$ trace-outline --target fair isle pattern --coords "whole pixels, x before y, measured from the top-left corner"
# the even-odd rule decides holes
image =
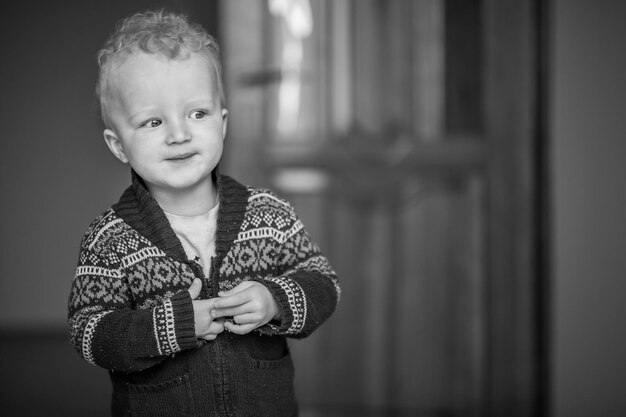
[[[251,193],[245,215],[239,232],[223,262],[219,274],[226,279],[219,284],[222,290],[229,289],[237,285],[244,278],[266,273],[276,266],[276,260],[280,250],[280,246],[289,238],[289,233],[295,228],[299,230],[301,223],[296,217],[290,204],[278,198],[264,190],[248,189]]]
[[[125,270],[128,285],[131,291],[135,296],[136,304],[136,308],[143,309],[152,308],[162,303],[164,299],[171,297],[174,293],[188,288],[192,283],[195,276],[189,266],[165,257],[160,257],[156,258],[146,258],[142,261]]]
[[[149,258],[160,257],[165,257],[165,253],[159,249],[155,247],[146,247],[137,252],[132,253],[126,256],[121,259],[122,267],[128,268]]]
[[[220,269],[220,275],[230,281],[265,273],[276,267],[277,254],[279,253],[280,247],[277,243],[268,239],[252,239],[247,241],[234,243],[231,250],[227,255]]]
[[[150,310],[155,308],[162,304],[166,300],[172,297],[175,293],[171,291],[164,292],[159,292],[153,293],[151,297],[145,299],[140,303],[136,303],[136,309],[141,310]]]
[[[106,278],[113,278],[118,279],[123,277],[119,270],[100,267],[94,266],[78,266],[76,269],[75,277],[85,276],[100,276]]]
[[[94,245],[100,240],[100,238],[107,230],[116,226],[123,222],[121,219],[114,219],[113,221],[107,222],[108,217],[104,218],[103,217],[104,225],[104,226],[98,230],[97,231],[96,235],[92,238],[92,242],[88,248],[88,249],[92,250]],[[113,213],[108,213],[109,215]]]
[[[270,238],[282,244],[290,237],[303,229],[303,225],[300,220],[297,220],[288,231],[282,231],[272,227],[260,227],[242,232],[239,233],[235,242],[245,241],[253,239],[261,239]],[[285,225],[284,221],[280,219],[276,219],[275,224]],[[272,223],[272,219],[266,216],[263,220],[268,223]],[[259,220],[254,220],[252,224],[259,224]]]
[[[251,195],[248,200],[247,212],[241,227],[242,232],[265,227],[275,229],[279,231],[286,232],[286,227],[293,225],[296,221],[295,215],[291,206],[288,202],[280,199],[268,192],[251,189]]]
[[[152,308],[161,303],[163,299],[189,286],[195,277],[193,272],[189,267],[173,261],[162,251],[118,218],[113,211],[108,211],[105,215],[96,220],[88,235],[99,240],[92,242],[85,238],[76,271],[70,303],[76,309],[91,305],[95,302],[104,303],[108,306],[126,306],[134,300],[138,309]]]
[[[274,202],[278,204],[286,207],[290,207],[290,204],[286,201],[276,196],[270,191],[266,189],[261,189],[249,188],[250,194],[248,201],[250,203],[256,200],[261,198],[273,200]]]
[[[269,277],[265,279],[270,282],[273,282],[279,285],[285,293],[291,310],[293,314],[293,320],[286,332],[288,334],[296,334],[302,331],[306,322],[307,314],[306,298],[303,289],[297,282],[277,277]]]
[[[88,233],[84,239],[81,246],[91,252],[100,254],[100,257],[107,260],[112,263],[119,263],[120,259],[129,254],[134,254],[141,248],[151,246],[150,242],[142,236],[136,233],[132,228],[116,215],[112,209],[110,209],[98,218],[90,228]]]
[[[284,242],[286,239],[286,234],[274,228],[268,227],[261,227],[263,228],[254,229],[239,233],[237,237],[236,242],[245,241],[253,239],[263,239],[270,238],[278,242]]]
[[[94,358],[92,354],[92,340],[97,326],[101,319],[106,315],[110,313],[110,311],[102,311],[92,316],[88,321],[85,328],[82,340],[82,349],[83,357],[90,363],[96,365]]]
[[[110,208],[97,217],[89,226],[84,235],[83,240],[80,244],[83,244],[86,242],[95,242],[99,240],[95,238],[99,233],[102,228],[111,223],[111,218],[116,219],[117,217],[114,212]],[[88,246],[92,245],[87,245],[89,249],[94,249]]]
[[[71,316],[69,320],[70,330],[70,340],[76,350],[82,353],[83,340],[84,332],[85,327],[92,315],[96,314],[103,310],[98,306],[90,306],[82,309],[75,314]]]
[[[153,309],[153,313],[154,333],[158,349],[159,355],[175,353],[179,351],[180,349],[176,339],[174,310],[171,302],[168,298],[162,305]]]
[[[292,226],[285,234],[287,239],[288,239],[295,235],[303,229],[303,225],[300,220],[297,220]]]
[[[94,275],[88,274],[82,274],[74,278],[70,300],[70,306],[75,309],[92,305],[96,299],[100,304],[104,304],[109,306],[118,305],[126,305],[130,300],[130,295],[126,290],[126,284],[124,279],[120,277],[115,278],[111,276],[116,274],[115,270],[110,270],[108,274],[103,272],[99,269],[99,274]],[[91,267],[84,267],[87,269]]]

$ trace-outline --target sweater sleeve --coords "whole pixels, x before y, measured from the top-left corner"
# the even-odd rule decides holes
[[[198,346],[194,326],[193,305],[188,291],[182,291],[165,299],[150,309],[134,309],[130,287],[121,267],[113,257],[95,253],[83,246],[80,253],[79,260],[69,299],[68,316],[71,341],[80,356],[90,363],[110,370],[129,372],[145,369],[160,363],[164,358],[179,351]]]
[[[260,332],[268,334],[280,334],[297,338],[303,338],[309,335],[331,316],[335,309],[340,298],[340,288],[338,279],[328,260],[322,253],[316,243],[312,240],[299,219],[292,213],[293,222],[285,235],[285,240],[278,255],[278,275],[257,279],[264,284],[272,293],[281,311],[281,322],[269,324],[260,328]]]

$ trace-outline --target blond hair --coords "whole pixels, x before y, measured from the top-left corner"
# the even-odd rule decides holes
[[[140,52],[155,54],[160,54],[170,59],[186,58],[192,51],[206,57],[211,64],[217,89],[222,107],[226,106],[221,71],[221,58],[219,46],[214,38],[205,31],[200,25],[191,23],[185,15],[173,13],[162,9],[155,11],[148,11],[137,13],[120,21],[115,30],[98,54],[99,74],[96,89],[96,93],[100,103],[102,119],[108,125],[108,118],[106,104],[111,72],[118,66],[130,57]]]

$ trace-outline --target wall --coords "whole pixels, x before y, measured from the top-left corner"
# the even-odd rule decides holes
[[[623,23],[626,12],[626,3],[621,1],[556,0],[553,5],[552,125],[551,159],[553,222],[553,297],[552,404],[555,417],[600,416],[606,417],[626,415],[626,399],[623,379],[626,374],[626,324],[626,305],[623,301],[626,290],[624,275],[626,268],[626,189],[624,182],[626,175],[626,142],[624,138],[626,130],[626,28]]]
[[[77,259],[79,240],[90,221],[117,199],[130,180],[128,168],[115,160],[104,143],[93,91],[96,79],[96,54],[118,19],[145,8],[169,6],[192,16],[213,33],[217,33],[216,1],[135,0],[81,1],[50,1],[36,0],[29,2],[3,2],[0,13],[3,17],[0,33],[3,40],[0,85],[2,139],[0,143],[0,187],[3,201],[0,210],[0,329],[60,329],[65,327],[67,298]]]

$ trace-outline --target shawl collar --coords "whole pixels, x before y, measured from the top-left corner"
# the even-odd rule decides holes
[[[132,185],[125,190],[120,199],[112,208],[119,217],[169,256],[178,261],[187,263],[188,261],[182,245],[171,226],[164,212],[150,193],[143,181],[135,171],[131,169]],[[220,264],[239,232],[244,216],[249,195],[248,189],[230,177],[218,174],[217,168],[214,172],[219,198],[219,204],[216,237],[216,255]]]

